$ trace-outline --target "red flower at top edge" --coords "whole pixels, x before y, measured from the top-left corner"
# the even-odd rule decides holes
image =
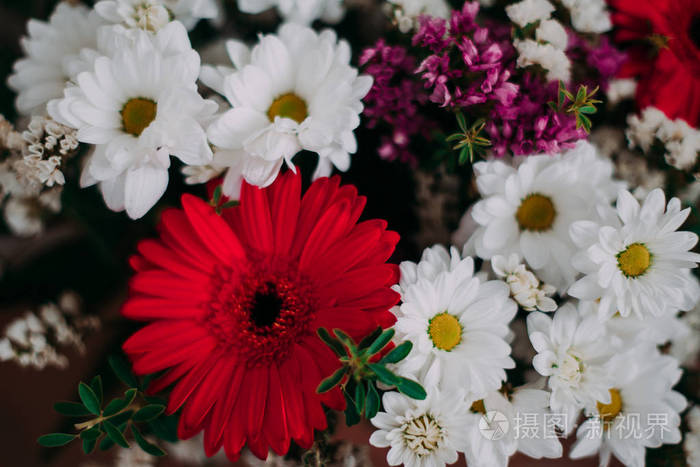
[[[640,109],[650,106],[658,107],[671,119],[681,118],[697,128],[700,124],[700,3],[696,0],[608,0],[613,10],[612,18],[615,26],[615,37],[617,42],[630,44],[628,62],[623,66],[620,77],[638,77],[637,104]]]

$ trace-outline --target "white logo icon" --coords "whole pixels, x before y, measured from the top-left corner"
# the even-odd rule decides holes
[[[489,411],[479,419],[479,429],[482,436],[488,440],[495,441],[502,439],[507,433],[509,429],[509,422],[506,416],[500,412],[496,411]]]

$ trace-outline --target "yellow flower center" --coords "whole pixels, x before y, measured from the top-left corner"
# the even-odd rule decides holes
[[[606,404],[599,402],[596,403],[600,419],[605,425],[610,423],[622,412],[622,399],[619,390],[613,388],[609,390],[611,398],[610,404]]]
[[[516,213],[516,219],[521,229],[533,231],[544,231],[548,230],[552,227],[556,214],[555,208],[551,198],[534,192],[523,199]]]
[[[462,327],[457,318],[446,312],[434,316],[429,322],[428,333],[435,347],[447,351],[451,350],[460,343],[462,335]]]
[[[650,266],[652,257],[651,253],[645,245],[640,243],[634,243],[629,245],[626,249],[617,255],[618,262],[618,266],[625,276],[633,278],[644,274]]]
[[[132,98],[123,107],[121,113],[124,131],[135,136],[139,136],[150,124],[155,119],[157,111],[157,104],[152,100],[144,98]]]
[[[305,101],[294,93],[287,93],[275,99],[269,108],[267,114],[270,121],[273,122],[277,116],[294,120],[298,123],[302,123],[308,115],[307,105]]]
[[[473,402],[470,408],[470,410],[474,413],[481,413],[482,415],[486,415],[486,410],[485,405],[483,399],[481,399]]]

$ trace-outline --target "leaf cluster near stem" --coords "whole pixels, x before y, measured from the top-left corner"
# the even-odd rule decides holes
[[[222,203],[223,194],[222,189],[222,185],[218,185],[214,190],[212,197],[209,204],[215,208],[216,213],[220,215],[224,209],[232,208],[238,205],[240,201],[234,200],[230,200]]]
[[[376,385],[377,381],[389,386],[394,386],[405,395],[417,399],[425,399],[426,393],[420,384],[410,379],[397,375],[387,368],[386,365],[396,363],[404,359],[412,349],[412,342],[406,341],[397,346],[380,358],[379,355],[391,341],[394,335],[394,329],[384,330],[380,327],[357,343],[348,335],[340,329],[333,329],[333,335],[324,328],[319,328],[317,332],[322,341],[338,356],[341,367],[321,382],[317,389],[317,393],[323,393],[339,386],[346,400],[345,422],[349,427],[359,422],[363,414],[368,419],[373,418],[380,409],[381,401]]]
[[[104,399],[102,379],[99,375],[93,378],[89,384],[80,381],[78,388],[80,402],[61,401],[54,404],[54,410],[63,415],[75,418],[88,418],[73,425],[78,433],[52,433],[38,437],[38,444],[47,447],[56,447],[65,445],[80,438],[84,453],[89,454],[98,446],[100,450],[107,450],[116,444],[125,448],[130,447],[126,437],[130,431],[133,438],[142,450],[153,456],[163,456],[166,452],[145,438],[141,430],[145,428],[156,437],[172,442],[177,441],[176,431],[177,421],[176,416],[165,416],[166,403],[163,399],[146,395],[145,390],[151,378],[147,376],[141,382],[132,372],[127,360],[122,355],[114,355],[109,358],[110,366],[118,378],[128,387],[123,394],[107,402]]]
[[[589,93],[587,85],[579,85],[578,89],[575,96],[567,90],[563,82],[559,81],[557,102],[548,102],[549,106],[557,112],[563,112],[576,115],[576,129],[583,128],[588,133],[590,133],[592,125],[589,115],[595,114],[597,111],[596,104],[603,102],[593,98],[600,88],[597,86]]]
[[[491,141],[480,134],[486,125],[485,119],[481,118],[476,120],[473,124],[468,125],[466,119],[462,113],[458,111],[456,117],[460,131],[449,136],[445,139],[449,143],[456,142],[452,149],[459,151],[458,163],[461,165],[467,162],[474,162],[474,155],[482,155],[486,148],[491,146]]]

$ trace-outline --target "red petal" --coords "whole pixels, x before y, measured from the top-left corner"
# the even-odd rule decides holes
[[[209,457],[218,451],[223,441],[223,436],[225,429],[230,429],[229,426],[232,422],[233,410],[241,390],[241,382],[246,371],[245,363],[239,363],[233,369],[228,384],[226,385],[229,389],[225,394],[225,399],[217,401],[211,413],[211,419],[205,434],[204,440],[205,452]],[[241,436],[244,437],[245,430],[241,429]],[[240,443],[241,447],[244,443],[244,438]],[[239,425],[243,425],[242,421],[238,420]],[[227,433],[227,443],[229,437]]]
[[[157,266],[172,272],[177,275],[187,279],[192,279],[201,282],[205,282],[209,276],[201,271],[188,266],[181,261],[178,256],[171,249],[167,248],[160,242],[153,240],[142,240],[137,246],[138,251],[142,254],[145,259]]]
[[[274,252],[279,255],[283,256],[287,255],[291,246],[299,215],[299,210],[301,202],[301,175],[289,171],[280,177],[280,180],[272,184],[268,190],[268,195],[275,242]]]
[[[150,295],[182,301],[196,306],[202,302],[208,301],[211,295],[210,288],[210,281],[200,282],[190,279],[185,279],[163,270],[153,270],[149,271],[143,271],[135,275],[130,282],[130,287],[133,292],[139,292]]]
[[[144,327],[136,332],[126,340],[122,346],[123,350],[129,354],[146,352],[155,349],[160,349],[165,347],[176,348],[186,345],[207,337],[209,333],[193,321],[188,320],[176,321],[167,320],[152,323]]]
[[[218,359],[209,358],[202,361],[194,368],[181,380],[176,384],[170,395],[166,413],[171,414],[179,409],[196,389],[209,373],[214,365],[218,362]]]
[[[191,304],[178,302],[174,300],[166,299],[139,297],[134,297],[122,306],[121,311],[122,315],[128,318],[137,320],[168,319],[196,319],[202,317],[205,313],[205,309]]]
[[[289,449],[290,441],[290,436],[288,428],[288,415],[285,410],[284,401],[284,392],[281,384],[278,367],[275,365],[270,368],[270,373],[268,403],[265,413],[264,423],[265,429],[265,440],[278,455],[285,455]]]

